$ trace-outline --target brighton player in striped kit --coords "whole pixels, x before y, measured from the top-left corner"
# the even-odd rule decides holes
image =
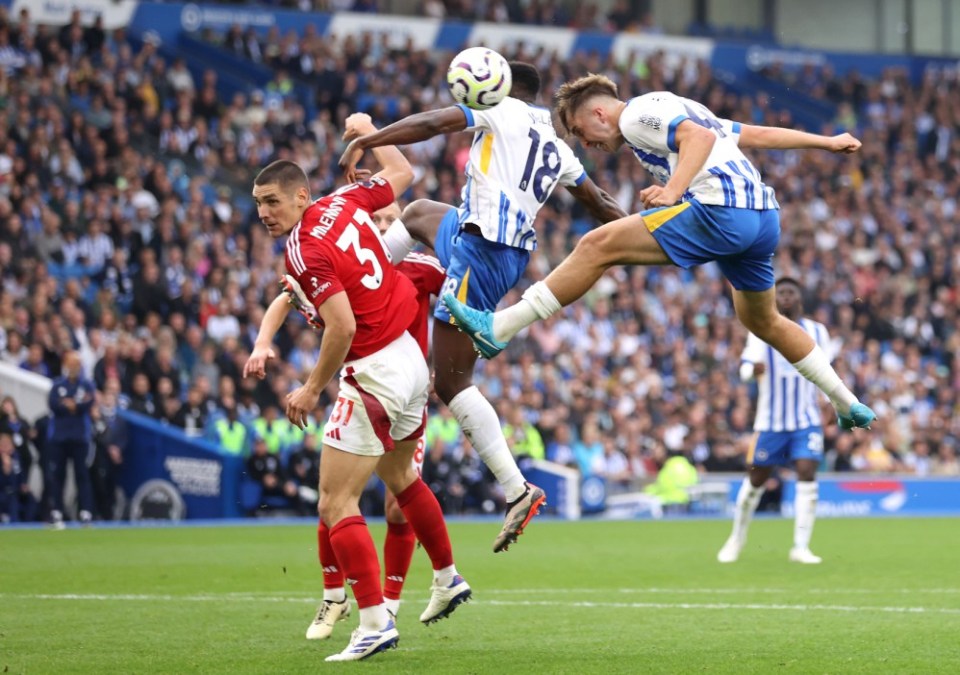
[[[720,563],[736,562],[746,541],[749,525],[771,475],[773,467],[793,464],[796,474],[794,543],[788,557],[792,561],[807,564],[819,564],[822,559],[812,553],[809,546],[813,530],[818,493],[816,472],[823,455],[823,432],[819,407],[819,392],[789,363],[770,346],[750,333],[741,359],[740,376],[743,381],[757,380],[758,396],[754,428],[755,434],[747,457],[748,477],[744,479],[737,497],[732,534],[716,557]],[[796,323],[828,354],[832,352],[826,327],[821,324],[803,316],[802,289],[796,279],[785,277],[776,282],[777,308],[784,317]]]
[[[479,111],[461,105],[415,114],[351,142],[339,160],[349,179],[364,150],[386,145],[402,145],[427,140],[440,134],[474,131],[460,207],[421,199],[410,204],[384,237],[395,259],[402,259],[417,240],[434,249],[447,274],[444,290],[475,306],[491,310],[521,279],[537,243],[535,224],[538,211],[560,184],[600,223],[627,215],[608,194],[594,184],[569,146],[557,136],[550,111],[537,103],[542,82],[534,65],[511,61],[512,81],[511,95],[489,110]],[[434,310],[433,343],[436,394],[447,405],[480,457],[496,477],[508,503],[503,526],[494,541],[493,551],[502,552],[514,543],[545,500],[545,492],[525,480],[507,444],[498,415],[472,381],[476,355],[469,339],[457,331],[445,306],[439,302]]]
[[[686,269],[714,260],[732,285],[735,311],[746,328],[776,349],[803,375],[827,395],[836,408],[842,428],[867,427],[877,416],[842,383],[822,349],[800,326],[782,316],[776,309],[772,260],[780,235],[779,208],[772,189],[764,185],[758,171],[739,148],[814,148],[849,154],[858,150],[861,143],[848,134],[828,137],[781,128],[750,126],[719,119],[701,104],[666,92],[654,92],[626,101],[619,100],[616,85],[604,75],[590,75],[562,85],[557,93],[557,112],[563,126],[586,145],[614,153],[625,143],[658,182],[638,193],[647,210],[607,224],[586,234],[567,258],[544,280],[528,288],[520,302],[495,313],[473,309],[448,292],[442,298],[459,326],[471,337],[477,350],[488,359],[499,353],[516,333],[537,320],[547,318],[584,295],[608,268],[617,265],[676,265]]]

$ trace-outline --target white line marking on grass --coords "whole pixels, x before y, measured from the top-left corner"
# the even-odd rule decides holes
[[[474,600],[475,603],[498,606],[623,609],[704,610],[796,611],[801,612],[813,611],[853,613],[939,614],[960,615],[960,608],[919,607],[913,606],[865,606],[810,604],[757,603],[711,603],[627,602],[503,600]],[[0,593],[0,598],[35,600],[74,601],[192,602],[263,602],[313,604],[316,599],[299,597],[231,594],[214,595],[124,594],[22,594]]]
[[[775,611],[812,611],[847,612],[929,614],[943,614],[960,615],[960,608],[897,607],[899,606],[885,607],[806,604],[715,603],[652,603],[636,602],[626,603],[581,601],[565,602],[543,601],[492,601],[473,600],[478,604],[485,604],[503,606],[546,606],[551,607],[651,609],[738,610]]]

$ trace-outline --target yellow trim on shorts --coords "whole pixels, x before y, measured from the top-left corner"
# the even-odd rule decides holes
[[[754,456],[759,436],[759,432],[755,432],[748,448],[746,459],[746,464],[748,469],[752,465],[754,460]]]
[[[461,281],[461,283],[457,293],[457,300],[463,304],[467,304],[468,287],[471,270],[472,269],[468,267]],[[452,325],[456,325],[456,323],[451,315],[449,322]]]
[[[488,132],[485,136],[481,146],[480,169],[483,174],[487,174],[492,154],[492,147],[494,139],[494,134]]]
[[[685,202],[671,207],[667,207],[653,213],[643,216],[643,222],[647,228],[651,233],[676,216],[682,213],[693,204],[690,202]]]

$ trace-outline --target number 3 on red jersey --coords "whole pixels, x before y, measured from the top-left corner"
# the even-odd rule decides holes
[[[341,251],[348,252],[351,248],[359,263],[364,267],[368,264],[372,265],[372,274],[365,275],[361,280],[362,285],[371,290],[376,290],[381,286],[383,279],[383,270],[374,251],[360,246],[360,234],[357,228],[353,223],[349,223],[335,244]],[[377,235],[378,239],[380,235],[368,213],[364,210],[358,208],[353,215],[354,222],[370,227]]]

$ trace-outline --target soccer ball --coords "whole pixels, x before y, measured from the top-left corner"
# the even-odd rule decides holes
[[[447,72],[447,80],[451,94],[456,102],[476,110],[486,110],[496,105],[509,94],[512,82],[511,70],[506,60],[498,53],[485,47],[474,47],[463,50],[452,61]]]

